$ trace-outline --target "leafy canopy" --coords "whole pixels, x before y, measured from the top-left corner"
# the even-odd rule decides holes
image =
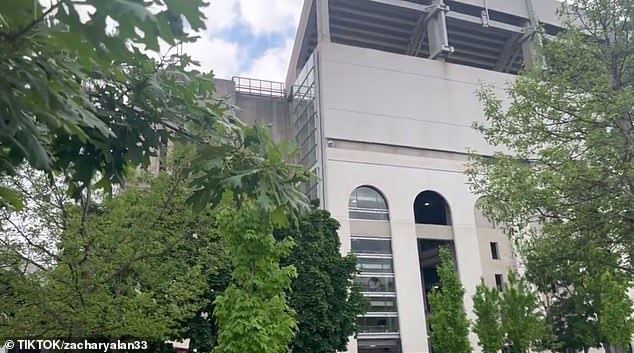
[[[474,156],[468,172],[471,184],[476,193],[488,196],[484,200],[485,212],[500,224],[506,224],[510,236],[517,240],[540,237],[565,239],[558,250],[563,254],[573,255],[572,249],[594,253],[596,248],[615,256],[614,268],[633,275],[634,197],[634,121],[632,109],[634,105],[634,77],[631,68],[634,63],[632,35],[634,8],[629,0],[575,0],[562,3],[562,13],[566,29],[550,40],[545,40],[540,52],[544,59],[543,65],[526,69],[508,88],[509,103],[506,108],[490,87],[479,92],[485,107],[486,123],[477,126],[491,145],[507,152],[496,153],[493,159]],[[542,221],[538,233],[530,224],[535,221]],[[599,267],[606,257],[599,256],[594,259]],[[567,258],[574,263],[574,256]]]
[[[365,313],[368,304],[361,293],[360,285],[354,280],[357,273],[357,261],[353,254],[342,257],[340,251],[340,241],[337,231],[340,224],[325,210],[314,209],[302,217],[298,228],[288,227],[276,232],[276,238],[281,239],[288,237],[295,239],[296,244],[285,263],[294,265],[299,275],[293,281],[289,295],[289,303],[296,313],[298,329],[290,347],[294,353],[332,353],[346,351],[348,340],[356,331],[357,316]]]
[[[184,181],[174,176],[163,175],[149,183],[146,189],[129,188],[110,199],[95,200],[81,206],[66,198],[63,190],[56,185],[51,186],[41,173],[28,173],[16,180],[16,186],[30,195],[25,212],[18,213],[2,210],[0,214],[3,236],[0,240],[3,255],[0,259],[1,282],[0,299],[0,313],[5,313],[9,319],[0,321],[0,331],[3,338],[22,336],[37,338],[43,336],[72,338],[99,337],[113,339],[142,337],[159,343],[180,335],[179,319],[193,316],[206,302],[207,277],[217,274],[222,265],[223,253],[210,211],[195,214],[185,202],[188,192]]]
[[[293,336],[297,327],[294,312],[288,304],[286,292],[290,287],[291,281],[298,274],[293,266],[280,267],[280,259],[288,256],[294,243],[290,238],[277,242],[273,235],[273,221],[271,217],[263,218],[263,214],[251,200],[244,200],[240,208],[228,208],[221,211],[218,218],[220,231],[233,266],[231,283],[224,293],[216,298],[214,314],[219,325],[218,345],[213,349],[213,353],[284,353]]]
[[[476,287],[476,293],[473,298],[474,306],[474,312],[476,319],[473,323],[472,329],[479,339],[478,343],[482,348],[483,353],[495,353],[501,350],[503,347],[504,334],[501,327],[500,308],[500,294],[496,288],[488,288],[483,281]]]
[[[105,1],[97,0],[57,0],[44,7],[38,1],[6,0],[0,10],[0,86],[0,176],[15,175],[24,162],[38,170],[60,173],[67,179],[70,194],[79,200],[89,186],[110,192],[113,184],[123,184],[129,171],[139,166],[147,167],[152,157],[169,142],[186,141],[195,146],[196,162],[186,173],[194,192],[189,200],[199,211],[209,204],[218,205],[223,198],[240,203],[245,196],[252,197],[263,211],[272,213],[276,222],[284,223],[289,215],[293,220],[309,203],[294,185],[307,179],[308,174],[303,168],[286,163],[293,150],[287,146],[273,146],[264,127],[247,127],[230,113],[225,105],[214,98],[213,76],[190,68],[194,64],[188,56],[165,50],[159,56],[160,42],[172,46],[196,39],[187,37],[184,27],[196,31],[204,28],[202,9],[204,1],[158,0],[154,1],[128,0]],[[17,190],[2,186],[0,190],[0,202],[20,208],[22,204]]]
[[[465,312],[463,303],[465,291],[457,274],[452,256],[449,249],[442,247],[439,254],[441,261],[438,268],[438,272],[440,279],[440,288],[432,291],[429,296],[431,311],[429,319],[431,330],[430,336],[432,346],[435,352],[442,353],[470,353],[472,350],[468,339],[469,329],[469,323]]]

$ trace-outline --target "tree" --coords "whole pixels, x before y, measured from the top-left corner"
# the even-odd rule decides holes
[[[21,336],[40,338],[44,336],[74,339],[88,337],[109,339],[144,338],[159,343],[181,334],[177,318],[192,317],[205,303],[204,293],[207,285],[207,276],[217,273],[223,262],[222,248],[214,224],[214,217],[210,209],[195,214],[186,203],[188,192],[186,182],[177,175],[163,175],[150,181],[146,188],[130,187],[111,198],[98,198],[85,206],[74,203],[56,184],[51,185],[41,173],[27,173],[15,181],[16,188],[31,196],[23,213],[2,210],[0,221],[4,236],[0,241],[4,256],[0,257],[0,267],[3,271],[0,294],[0,313],[5,313],[9,319],[0,321],[0,331],[4,338]]]
[[[513,353],[528,353],[538,340],[544,337],[546,327],[538,314],[539,301],[536,295],[530,288],[529,284],[524,278],[520,278],[513,272],[509,272],[508,279],[508,283],[501,295],[500,306],[501,328],[505,335],[505,341]]]
[[[574,0],[563,2],[561,11],[566,29],[544,43],[539,52],[544,59],[542,64],[524,70],[508,88],[509,104],[504,106],[491,89],[485,88],[479,95],[485,107],[486,124],[476,125],[491,145],[507,152],[495,154],[492,158],[474,156],[468,172],[471,185],[478,194],[486,195],[483,205],[486,213],[498,223],[507,225],[509,235],[516,239],[543,236],[562,239],[566,247],[557,248],[563,254],[570,254],[570,247],[581,253],[588,249],[602,249],[607,254],[612,254],[619,260],[612,263],[612,256],[594,257],[593,262],[598,268],[607,259],[615,269],[633,275],[634,233],[634,195],[631,190],[634,185],[634,123],[632,108],[634,104],[634,79],[631,68],[634,58],[632,36],[634,8],[629,0]],[[530,231],[532,221],[541,221],[539,232]]]
[[[187,172],[193,193],[189,201],[200,211],[210,204],[218,205],[226,191],[231,190],[236,198],[251,196],[261,208],[273,211],[276,218],[282,218],[287,208],[291,219],[309,204],[295,185],[307,179],[308,174],[303,168],[286,163],[289,146],[273,146],[264,127],[247,127],[228,112],[227,107],[214,98],[213,76],[190,68],[195,63],[186,55],[171,54],[168,48],[159,56],[159,41],[174,47],[182,42],[196,40],[185,35],[185,26],[194,31],[204,29],[203,0],[182,1],[170,0],[143,1],[133,0],[104,1],[98,0],[53,0],[45,7],[37,1],[8,0],[3,3],[0,15],[0,113],[3,117],[0,126],[0,177],[16,175],[25,162],[35,169],[64,175],[70,194],[76,199],[89,199],[88,194],[99,188],[111,192],[113,185],[121,185],[136,167],[146,167],[152,157],[170,141],[186,141],[197,149],[196,163]],[[0,201],[4,206],[21,207],[21,192],[1,184]]]
[[[441,262],[438,268],[438,272],[440,279],[440,288],[432,291],[429,296],[431,311],[429,319],[431,330],[430,336],[432,347],[436,353],[470,353],[472,350],[468,339],[469,329],[469,323],[464,308],[463,300],[465,292],[463,288],[455,268],[452,256],[447,248],[441,248],[439,253]]]
[[[618,349],[626,349],[630,344],[634,331],[634,319],[632,318],[633,310],[633,304],[628,292],[629,284],[625,278],[606,271],[600,278],[601,295],[600,293],[600,310],[598,318],[598,326],[601,333],[603,333],[605,346],[614,346]]]
[[[225,292],[216,298],[214,314],[218,321],[219,330],[218,345],[214,348],[213,353],[283,353],[292,339],[297,327],[293,311],[288,304],[285,292],[290,288],[291,280],[297,275],[294,266],[280,267],[280,259],[288,255],[293,245],[292,239],[276,241],[273,235],[274,223],[271,214],[257,207],[255,201],[245,200],[236,208],[226,208],[218,216],[220,229],[226,248],[230,255],[233,268],[233,280]]]
[[[295,239],[296,244],[285,263],[296,267],[298,275],[293,281],[289,295],[289,303],[296,313],[298,330],[290,346],[293,353],[333,353],[346,350],[349,337],[355,333],[357,316],[363,314],[366,310],[367,303],[361,293],[358,283],[354,281],[357,271],[357,262],[353,254],[342,257],[340,253],[340,243],[338,233],[339,224],[324,210],[314,209],[300,220],[299,228],[288,227],[276,232],[276,238],[281,239],[288,237]]]
[[[35,169],[47,171],[63,171],[70,174],[73,181],[86,182],[99,172],[104,187],[123,181],[126,167],[147,164],[150,156],[160,145],[160,139],[169,137],[173,131],[168,126],[183,128],[186,121],[197,121],[205,111],[206,121],[213,121],[208,108],[196,109],[196,98],[205,98],[212,85],[210,75],[205,80],[198,72],[182,70],[190,61],[185,57],[165,57],[158,63],[139,47],[155,53],[159,51],[159,40],[173,46],[188,39],[184,34],[185,21],[194,31],[204,29],[202,0],[189,1],[185,4],[168,0],[150,3],[137,1],[59,0],[45,2],[10,0],[4,2],[0,14],[0,75],[4,78],[0,88],[0,111],[3,117],[0,127],[0,140],[3,146],[0,156],[0,176],[14,175],[23,162],[27,162]],[[14,200],[9,189],[3,188],[2,195],[4,199]],[[182,94],[199,88],[200,96]],[[183,114],[185,104],[195,110],[190,114]],[[154,127],[160,123],[164,128],[159,130]]]
[[[500,294],[496,288],[488,288],[482,280],[480,285],[476,286],[476,293],[473,298],[474,306],[474,312],[476,319],[472,328],[473,332],[477,334],[479,340],[478,344],[482,347],[482,353],[496,353],[503,348],[504,334],[501,324],[500,311]]]
[[[600,347],[603,339],[596,319],[599,315],[602,289],[598,280],[605,271],[616,267],[618,259],[600,249],[587,246],[579,247],[572,244],[565,244],[567,239],[554,236],[541,235],[524,243],[521,249],[526,267],[525,275],[528,281],[533,284],[542,297],[542,304],[546,321],[552,330],[553,337],[548,348],[553,351],[582,350],[586,351],[594,347]],[[597,263],[596,257],[602,257],[602,263]]]

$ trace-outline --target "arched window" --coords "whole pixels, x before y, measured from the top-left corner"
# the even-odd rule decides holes
[[[386,201],[379,191],[369,186],[362,186],[355,189],[351,194],[349,200],[349,215],[350,219],[386,220],[389,220],[389,213]]]
[[[445,225],[451,225],[451,219],[448,205],[444,198],[439,194],[433,191],[423,191],[416,198],[414,204],[415,223],[418,224]]]
[[[482,205],[484,201],[484,197],[482,197],[477,200],[475,204],[474,211],[476,227],[481,228],[495,228],[495,224],[488,219],[484,214],[482,209]]]

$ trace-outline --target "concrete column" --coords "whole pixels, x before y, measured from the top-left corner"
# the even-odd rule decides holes
[[[476,319],[473,313],[473,302],[472,298],[475,293],[475,288],[480,282],[483,273],[480,255],[479,244],[476,231],[473,209],[464,206],[473,205],[467,202],[460,207],[456,207],[453,219],[461,221],[453,225],[454,237],[454,241],[458,270],[462,284],[465,289],[464,306],[468,319],[472,320]],[[476,335],[470,330],[469,339],[474,352],[481,352],[480,348],[477,344],[478,340]]]
[[[318,31],[318,42],[330,42],[330,37],[329,14],[329,0],[315,0],[316,2],[317,27]]]
[[[407,200],[407,202],[395,203],[390,211],[391,219],[391,229],[392,247],[399,320],[400,334],[403,353],[425,353],[429,352],[421,277],[416,234],[414,222],[412,205],[409,201],[410,197],[404,195],[400,197],[394,197],[395,200]]]

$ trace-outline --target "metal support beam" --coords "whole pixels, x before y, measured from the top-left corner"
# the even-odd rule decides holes
[[[454,48],[449,45],[446,20],[445,14],[450,9],[444,5],[443,0],[433,0],[431,4],[439,7],[443,7],[447,10],[437,11],[435,15],[431,17],[427,24],[427,30],[429,38],[429,45],[430,59],[436,59],[440,57],[445,57],[454,52]]]
[[[430,6],[418,4],[402,0],[370,0],[370,1],[398,7],[405,8],[418,11],[427,12],[429,7]]]
[[[520,50],[525,43],[535,34],[535,30],[531,28],[521,35],[516,34],[511,36],[505,45],[501,54],[494,68],[495,71],[499,71],[506,72],[509,68]]]
[[[421,14],[415,26],[411,36],[408,48],[407,54],[415,56],[419,53],[425,38],[427,34],[429,21],[435,16],[437,16],[439,11],[442,11],[446,13],[449,11],[449,7],[442,3],[438,4],[435,4],[429,7],[429,12]]]

